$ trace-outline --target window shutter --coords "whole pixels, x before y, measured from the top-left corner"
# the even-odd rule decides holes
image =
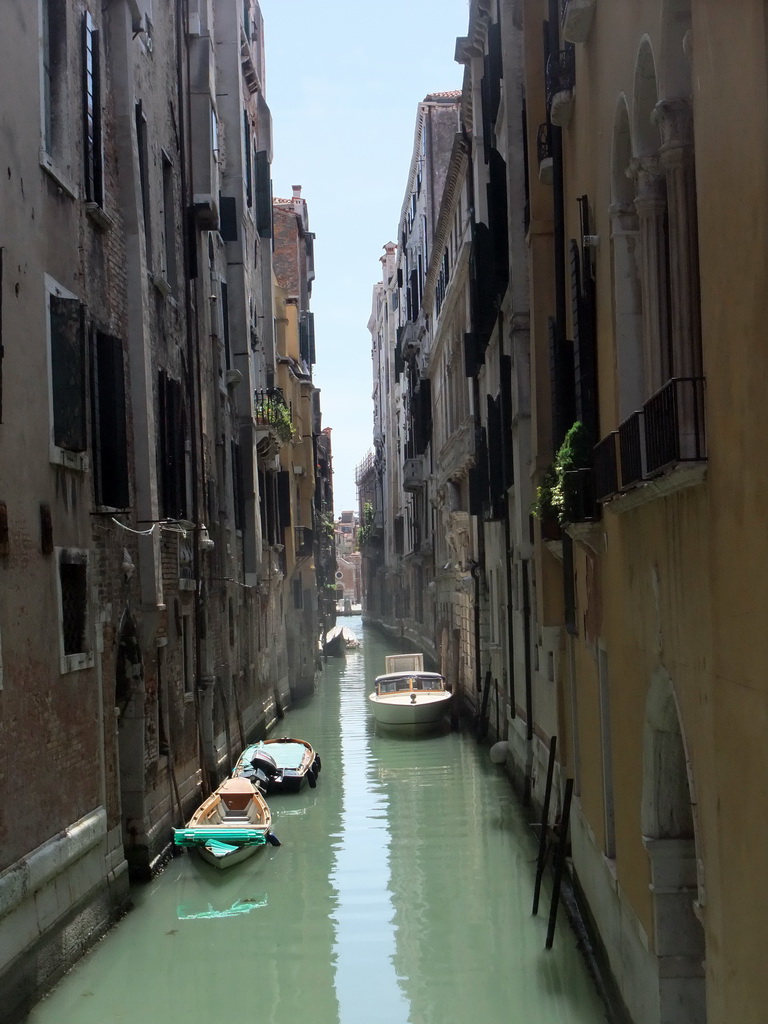
[[[477,375],[479,367],[478,364],[475,336],[473,333],[464,333],[464,360],[465,376],[468,378],[473,378]]]
[[[124,367],[124,353],[120,339],[97,332],[94,339],[92,365],[92,423],[94,458],[94,483],[96,504],[116,508],[126,508],[130,504],[127,445]]]
[[[162,487],[162,510],[165,518],[174,519],[186,519],[186,453],[185,449],[186,421],[181,383],[171,378],[161,369],[159,376],[160,431],[159,436],[161,448],[160,454]]]
[[[252,143],[250,125],[248,113],[244,110],[243,115],[243,120],[244,134],[243,143],[245,158],[245,172],[246,198],[247,206],[251,207],[253,203],[252,156]]]
[[[574,335],[574,363],[575,417],[582,421],[594,441],[598,436],[597,409],[596,330],[595,285],[587,264],[576,241],[571,239],[569,245],[571,284],[572,315]]]
[[[2,373],[4,352],[3,343],[3,260],[5,249],[0,245],[0,423],[3,422],[2,408],[3,410],[2,401],[3,393],[2,389],[3,377]]]
[[[92,17],[87,10],[83,16],[82,38],[83,56],[83,96],[85,179],[86,200],[103,206],[103,167],[102,156],[99,33],[95,29]]]
[[[512,361],[510,355],[501,355],[500,415],[501,419],[501,436],[503,455],[503,487],[506,492],[514,483],[514,465],[512,435]]]
[[[256,180],[256,226],[260,237],[272,237],[272,187],[268,154],[267,150],[259,150],[255,156]]]
[[[231,456],[233,479],[233,488],[234,506],[235,528],[242,531],[245,527],[245,509],[243,479],[243,471],[241,447],[237,442],[231,442]]]
[[[432,425],[431,392],[431,381],[427,378],[421,378],[414,395],[414,423],[416,452],[420,455],[424,453],[431,439]]]
[[[236,242],[238,237],[237,224],[237,209],[235,197],[226,196],[220,195],[220,225],[219,230],[221,237],[224,242]]]
[[[492,398],[487,395],[488,443],[488,471],[490,506],[490,517],[495,520],[501,518],[503,506],[502,504],[504,491],[503,484],[503,448],[501,434],[502,429],[500,401],[500,397]]]
[[[281,531],[289,529],[291,525],[290,490],[290,476],[287,470],[282,470],[277,473],[277,490],[278,508],[279,526]]]
[[[227,370],[231,368],[231,353],[230,330],[228,299],[228,283],[221,281],[221,290],[222,320],[226,365]]]
[[[84,311],[79,301],[50,294],[50,338],[54,444],[65,450],[81,452],[86,449],[85,386]]]

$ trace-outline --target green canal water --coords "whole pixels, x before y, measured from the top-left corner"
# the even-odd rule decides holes
[[[29,1024],[228,1024],[233,1020],[260,1024],[598,1024],[606,1018],[564,915],[560,914],[553,950],[544,950],[550,891],[544,891],[539,917],[530,916],[537,846],[505,776],[471,734],[451,732],[419,737],[377,734],[366,704],[374,676],[383,671],[386,641],[354,618],[343,620],[361,639],[361,647],[345,659],[328,660],[313,699],[288,712],[278,731],[309,739],[323,758],[317,789],[271,798],[275,832],[283,846],[262,848],[245,862],[220,872],[187,851],[175,858],[153,882],[135,889],[135,908],[29,1015]]]

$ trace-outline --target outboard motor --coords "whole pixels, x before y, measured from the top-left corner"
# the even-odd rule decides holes
[[[269,753],[260,748],[255,754],[251,761],[252,766],[257,773],[262,772],[267,781],[276,781],[281,772],[274,759]]]

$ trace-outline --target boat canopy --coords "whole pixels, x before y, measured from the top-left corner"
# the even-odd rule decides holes
[[[444,687],[444,678],[438,673],[404,674],[390,674],[378,677],[376,681],[376,691],[378,695],[383,695],[413,691],[442,691]]]

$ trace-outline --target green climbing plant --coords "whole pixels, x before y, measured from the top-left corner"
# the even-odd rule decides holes
[[[357,534],[358,547],[361,547],[370,542],[373,535],[373,528],[375,515],[373,506],[371,502],[365,502],[363,506],[362,515],[362,521]]]
[[[290,442],[295,434],[295,428],[292,421],[290,410],[284,401],[267,396],[258,396],[255,402],[255,416],[258,423],[272,425],[279,438],[284,442]]]
[[[531,513],[542,521],[556,521],[562,524],[566,519],[566,501],[564,487],[566,473],[587,467],[590,463],[591,455],[591,446],[586,428],[581,421],[576,421],[567,432],[553,462],[545,472],[542,482],[537,489],[536,498],[531,508]]]

